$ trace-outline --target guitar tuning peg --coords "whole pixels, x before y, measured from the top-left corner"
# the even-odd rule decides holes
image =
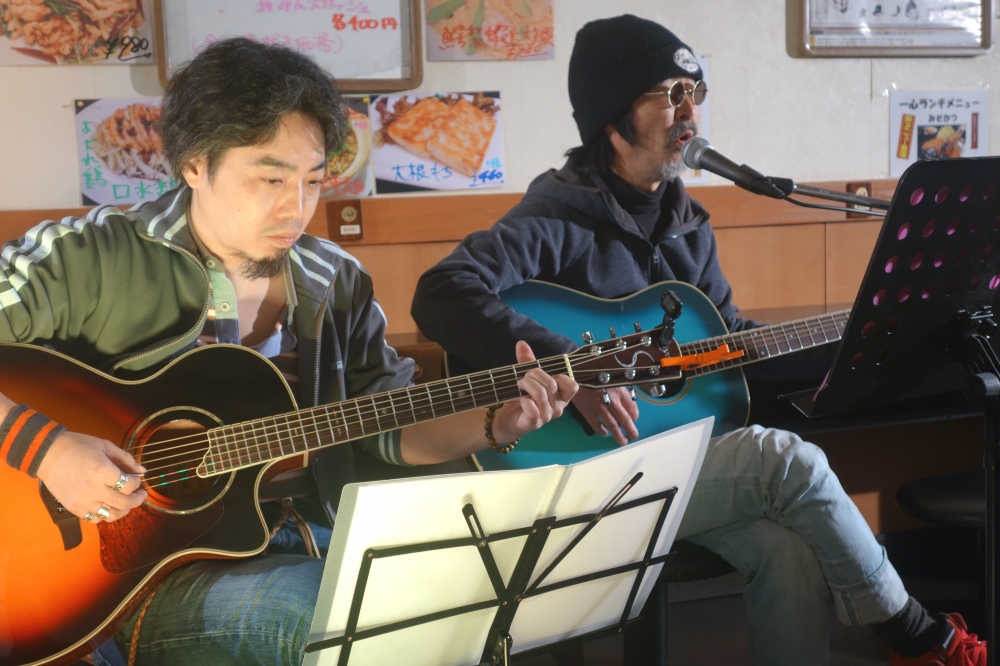
[[[637,397],[635,391],[634,386],[630,385],[627,385],[627,389],[630,396],[633,402],[637,401]]]
[[[634,322],[633,325],[636,333],[640,333],[642,330],[642,328],[639,322]]]
[[[582,338],[585,344],[589,344],[594,342],[594,337],[588,330],[582,334]]]
[[[613,339],[617,337],[617,335],[614,327],[609,325],[610,337]]]
[[[611,404],[611,400],[609,395],[607,391],[607,389],[602,389],[602,397],[603,401],[606,406],[610,406]]]
[[[662,384],[657,384],[652,387],[649,392],[655,397],[660,397],[666,393],[666,387]]]

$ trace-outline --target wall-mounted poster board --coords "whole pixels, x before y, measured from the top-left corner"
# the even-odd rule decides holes
[[[992,41],[992,0],[797,0],[802,13],[799,53],[806,56],[865,57],[896,56],[970,56],[989,52]]]
[[[242,36],[270,44],[281,43],[310,55],[336,78],[343,91],[388,92],[411,89],[418,86],[422,80],[420,0],[246,0],[236,3],[226,0],[154,0],[157,17],[157,30],[161,81],[165,83],[172,72],[214,41],[227,37]]]

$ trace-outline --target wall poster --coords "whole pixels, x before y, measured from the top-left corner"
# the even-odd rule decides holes
[[[802,30],[799,50],[802,55],[823,56],[869,56],[972,55],[989,52],[992,41],[992,0],[797,0],[802,3]]]
[[[943,159],[985,156],[989,154],[989,137],[988,90],[945,91],[890,91],[890,118],[889,136],[890,158],[890,177],[899,178],[908,166],[921,159]]]
[[[89,64],[116,64],[149,63],[153,61],[149,0],[0,0],[0,65]]]
[[[348,132],[342,147],[330,156],[322,186],[321,199],[352,199],[370,195],[373,191],[374,177],[372,167],[372,136],[371,123],[368,115],[370,98],[365,95],[345,98],[348,117]]]
[[[488,60],[551,59],[555,56],[553,36],[553,15],[552,0],[427,0],[426,8],[428,60]]]
[[[122,206],[153,200],[179,184],[173,177],[164,153],[162,138],[156,126],[160,116],[160,98],[129,98],[119,99],[76,100],[74,106],[76,114],[76,128],[82,205],[112,204]]]
[[[371,106],[376,186],[377,193],[429,190],[463,190],[496,187],[505,184],[501,100],[498,92],[467,92],[463,93],[412,95],[384,95],[376,98]]]

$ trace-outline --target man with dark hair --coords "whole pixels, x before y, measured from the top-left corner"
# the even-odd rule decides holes
[[[0,252],[0,342],[45,343],[117,378],[141,378],[198,345],[221,343],[244,345],[271,359],[296,391],[299,406],[326,404],[408,385],[414,367],[384,342],[385,319],[373,295],[372,280],[356,260],[334,244],[303,233],[316,208],[328,154],[344,141],[345,116],[333,81],[310,59],[287,48],[234,38],[210,46],[173,77],[166,92],[161,124],[166,150],[182,187],[125,213],[109,205],[95,209],[85,218],[43,223]],[[302,658],[323,568],[322,560],[299,555],[302,538],[281,518],[270,544],[270,554],[241,561],[199,561],[173,571],[115,638],[125,652],[138,649],[139,664],[299,664]],[[115,444],[58,426],[43,415],[0,395],[0,451],[5,463],[40,479],[65,509],[91,523],[118,520],[146,499],[139,463]],[[512,441],[559,415],[577,386],[570,378],[533,369],[517,383],[525,397],[499,407],[472,411],[363,439],[356,447],[397,466],[439,462]],[[311,467],[319,511],[329,524],[315,527],[315,543],[325,549],[342,487],[353,478],[352,447],[325,448]],[[526,343],[517,343],[515,355],[524,362],[534,359]],[[121,659],[112,642],[96,658]]]
[[[411,312],[423,333],[465,362],[492,366],[510,362],[510,342],[523,339],[546,354],[566,353],[577,347],[570,339],[546,329],[508,307],[497,294],[531,279],[555,283],[601,298],[619,298],[665,280],[679,280],[696,286],[714,303],[731,332],[758,325],[739,317],[730,286],[721,271],[707,211],[688,195],[680,179],[682,145],[697,134],[698,106],[708,92],[699,66],[690,49],[673,33],[653,21],[627,15],[587,23],[578,33],[569,65],[569,96],[583,145],[568,152],[566,165],[533,180],[522,201],[487,231],[474,233],[420,279]],[[677,535],[719,553],[746,577],[754,664],[827,664],[831,606],[844,624],[872,626],[891,648],[891,664],[985,664],[986,650],[957,615],[931,617],[907,592],[884,552],[817,447],[788,432],[753,426],[713,438]],[[637,437],[638,408],[625,389],[608,389],[609,405],[599,391],[580,390],[571,402],[595,432],[609,434],[619,445]]]

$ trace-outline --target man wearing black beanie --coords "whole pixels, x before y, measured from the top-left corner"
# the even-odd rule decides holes
[[[456,357],[480,369],[513,363],[509,351],[517,340],[526,340],[539,355],[565,354],[576,348],[573,342],[512,311],[496,294],[531,279],[557,283],[600,298],[618,298],[665,280],[680,280],[696,286],[715,304],[731,332],[759,325],[739,317],[729,284],[721,271],[707,211],[688,195],[680,179],[682,146],[698,132],[698,107],[708,90],[692,50],[661,24],[625,14],[588,23],[578,32],[569,67],[569,96],[583,145],[568,151],[566,166],[535,178],[522,201],[487,231],[474,233],[420,279],[411,311],[422,332]],[[746,576],[754,664],[828,664],[831,610],[847,625],[870,625],[888,643],[893,666],[933,664],[986,666],[986,650],[956,614],[931,617],[908,592],[853,502],[844,492],[820,449],[789,432],[750,426],[713,438],[677,535],[717,552]],[[609,405],[600,392],[580,390],[572,404],[591,427],[623,444],[637,437],[638,408],[625,389],[608,389]]]

